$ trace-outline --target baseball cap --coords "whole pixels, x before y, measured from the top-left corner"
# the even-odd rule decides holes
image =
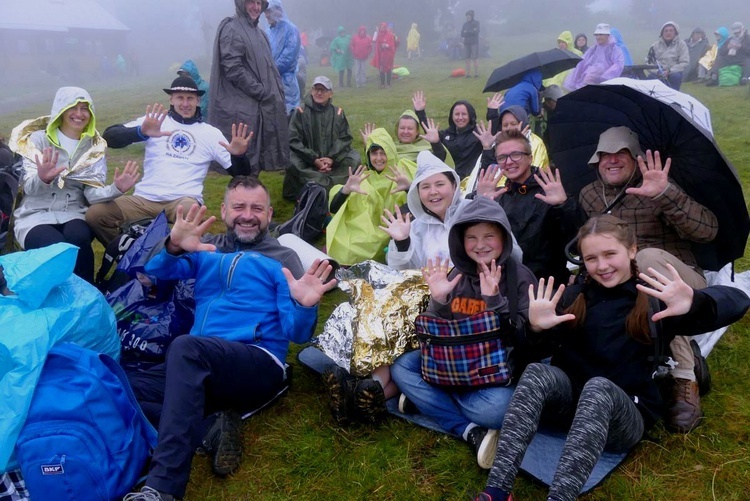
[[[319,84],[323,86],[328,90],[333,90],[333,86],[331,81],[328,77],[322,76],[317,76],[314,80],[312,85],[315,86],[313,85]]]

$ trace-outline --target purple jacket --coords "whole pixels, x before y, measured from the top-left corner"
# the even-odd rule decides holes
[[[569,75],[564,82],[564,87],[570,91],[576,90],[588,84],[597,84],[620,76],[624,67],[624,56],[622,50],[616,45],[616,41],[614,37],[610,36],[607,44],[603,45],[597,44],[589,48],[584,55],[583,59]]]

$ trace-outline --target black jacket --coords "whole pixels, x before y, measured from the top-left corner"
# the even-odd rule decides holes
[[[625,330],[625,319],[634,306],[637,297],[636,280],[634,278],[609,290],[595,283],[571,286],[566,289],[558,307],[559,313],[570,305],[581,290],[585,294],[587,308],[585,321],[580,329],[572,329],[562,326],[540,333],[529,332],[528,336],[552,344],[553,355],[551,363],[564,371],[571,379],[575,391],[578,395],[586,382],[593,377],[605,377],[616,384],[633,398],[641,413],[648,428],[662,417],[665,409],[658,387],[651,376],[655,366],[647,359],[654,354],[654,346],[637,342]],[[693,335],[714,330],[740,319],[750,306],[750,299],[740,289],[724,286],[712,286],[694,292],[693,303],[689,312],[683,316],[666,318],[662,322],[661,333],[669,341],[676,335]]]

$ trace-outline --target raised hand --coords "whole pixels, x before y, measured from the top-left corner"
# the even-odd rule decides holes
[[[454,289],[461,277],[461,274],[457,274],[451,281],[447,278],[450,262],[448,258],[443,262],[440,258],[436,258],[434,263],[432,259],[428,259],[426,266],[422,268],[422,274],[430,290],[432,299],[443,304],[447,303],[448,294]]]
[[[473,132],[474,136],[480,141],[484,150],[491,150],[495,142],[500,133],[492,134],[491,129],[491,124],[487,123],[483,121],[478,121],[475,128]]]
[[[383,222],[383,226],[378,227],[385,232],[395,241],[403,241],[410,237],[410,228],[411,218],[409,213],[402,214],[398,205],[395,205],[393,213],[386,209],[384,211],[384,215],[381,216],[381,221]]]
[[[668,176],[671,165],[671,158],[668,158],[662,167],[661,157],[658,151],[653,152],[647,149],[645,162],[642,156],[637,157],[638,166],[642,175],[642,182],[640,186],[636,187],[627,188],[625,193],[651,198],[655,197],[665,191],[669,183]]]
[[[693,289],[683,281],[675,269],[671,264],[665,263],[672,277],[671,280],[652,268],[648,268],[648,274],[644,273],[639,274],[639,278],[651,286],[650,288],[641,284],[635,285],[639,290],[651,296],[655,297],[666,304],[667,308],[653,315],[651,319],[655,322],[664,318],[682,315],[687,313],[690,309],[692,305],[694,293]]]
[[[503,93],[497,92],[491,97],[487,98],[487,108],[497,110],[505,103]]]
[[[425,110],[426,106],[426,99],[423,91],[417,91],[413,93],[412,99],[413,107],[415,111],[421,111]]]
[[[556,169],[553,173],[550,169],[542,168],[538,170],[538,174],[534,174],[534,178],[543,190],[544,193],[535,194],[535,198],[539,199],[548,204],[554,206],[563,204],[567,199],[567,195],[561,181],[560,169]]]
[[[361,183],[370,176],[371,172],[367,172],[365,165],[360,165],[353,173],[351,167],[348,168],[349,175],[346,182],[341,191],[345,194],[356,193],[364,195],[367,195],[367,192],[361,188]]]
[[[426,125],[423,121],[422,126],[425,130],[425,134],[420,135],[420,138],[424,139],[433,144],[440,142],[439,131],[439,125],[432,119],[428,119]]]
[[[206,206],[200,206],[197,204],[193,204],[185,216],[182,205],[177,205],[175,222],[170,233],[170,237],[167,244],[167,249],[170,253],[175,254],[183,251],[187,252],[206,251],[215,251],[216,247],[211,244],[206,244],[201,242],[201,237],[210,227],[216,219],[213,215],[201,223],[201,221],[207,210]]]
[[[332,265],[326,260],[323,261],[316,259],[310,268],[299,280],[295,279],[291,272],[286,268],[281,269],[287,281],[290,291],[291,297],[297,301],[300,305],[308,307],[315,306],[320,300],[324,293],[334,288],[337,284],[337,280],[333,279],[328,282],[328,278],[332,270]]]
[[[131,189],[136,183],[140,177],[139,165],[134,161],[128,161],[120,174],[118,167],[115,168],[114,177],[114,184],[121,193],[125,193]]]
[[[168,111],[160,104],[157,103],[152,106],[147,106],[145,119],[141,125],[141,133],[146,136],[151,137],[164,137],[172,135],[172,131],[162,131],[161,128],[164,121],[168,115]]]
[[[498,186],[498,179],[500,176],[501,170],[499,164],[492,164],[485,169],[481,170],[477,180],[476,189],[477,195],[486,197],[491,199],[496,200],[509,190],[504,186]]]
[[[248,125],[243,123],[232,124],[231,133],[232,131],[230,144],[220,140],[219,144],[225,148],[231,155],[238,156],[244,155],[247,151],[250,142],[254,134],[253,131],[248,131]]]
[[[412,182],[405,169],[401,168],[397,165],[388,167],[388,173],[386,173],[385,177],[393,182],[396,186],[391,190],[390,194],[396,194],[400,192],[408,192]]]
[[[367,142],[367,140],[372,133],[376,128],[376,125],[373,123],[365,123],[364,126],[364,130],[360,129],[360,133],[362,137],[363,143],[363,144],[366,148]]]
[[[490,297],[499,295],[499,282],[502,275],[502,268],[497,266],[496,262],[493,258],[489,267],[484,262],[480,263],[481,269],[479,276],[480,280],[480,289],[482,296],[488,296]]]
[[[59,157],[59,152],[51,147],[47,147],[42,150],[42,160],[36,154],[34,159],[37,167],[37,174],[40,180],[45,184],[49,184],[60,174],[67,169],[67,165],[63,165],[57,168],[57,164]]]
[[[536,293],[534,291],[534,285],[530,283],[529,290],[529,323],[532,330],[537,332],[549,329],[564,322],[575,320],[575,315],[571,314],[558,315],[556,312],[557,305],[565,289],[565,285],[561,284],[555,292],[554,282],[554,278],[550,277],[548,283],[545,284],[545,278],[540,279]]]

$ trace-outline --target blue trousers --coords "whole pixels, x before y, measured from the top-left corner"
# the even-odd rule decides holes
[[[160,393],[164,396],[158,428],[159,438],[145,485],[180,498],[184,497],[194,451],[200,443],[204,429],[203,422],[206,416],[218,411],[232,409],[242,413],[257,409],[275,397],[284,385],[284,369],[267,353],[258,347],[213,337],[185,335],[175,339],[168,349],[165,363],[148,370],[147,374],[130,378],[136,397],[147,402],[157,400]]]
[[[472,423],[491,429],[500,429],[515,386],[503,387],[489,387],[472,390],[449,391],[424,381],[421,375],[419,349],[401,355],[391,367],[391,374],[398,387],[417,408],[422,413],[433,418],[441,424],[445,430],[457,436],[462,436],[467,427]]]

